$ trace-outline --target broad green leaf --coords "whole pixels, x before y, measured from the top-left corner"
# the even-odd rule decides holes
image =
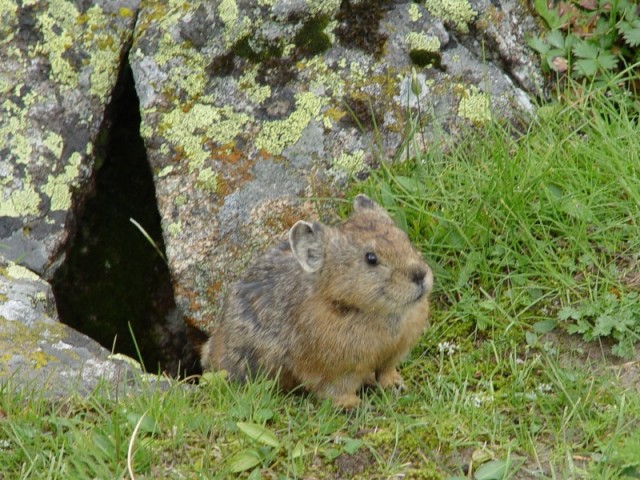
[[[247,478],[249,480],[258,480],[262,479],[262,477],[261,472],[259,468],[257,468],[253,470]]]
[[[554,30],[547,35],[547,40],[551,46],[564,51],[565,45],[565,38],[563,34],[558,30]]]
[[[619,320],[618,316],[604,314],[606,315],[601,315],[596,319],[592,334],[595,336],[609,336],[616,327]]]
[[[569,215],[580,220],[591,221],[594,217],[593,211],[589,207],[578,200],[579,199],[567,197],[562,203],[562,210]]]
[[[533,326],[533,328],[536,333],[543,334],[547,333],[553,330],[556,326],[557,322],[552,319],[544,320],[536,322]]]
[[[563,191],[561,187],[555,184],[551,183],[546,183],[545,185],[550,195],[553,200],[561,200],[564,195]]]
[[[527,43],[529,47],[541,54],[545,54],[550,48],[549,45],[540,38],[536,36],[532,36],[527,39]]]
[[[632,47],[640,46],[640,19],[636,19],[632,22],[624,21],[619,23],[618,28],[619,31],[622,35],[628,45]]]
[[[575,62],[574,66],[576,71],[582,76],[591,77],[595,75],[598,68],[598,64],[597,60],[589,59],[582,59]]]
[[[594,59],[598,57],[599,49],[597,46],[590,43],[586,41],[579,41],[573,46],[572,50],[574,54],[578,57],[586,59]]]
[[[618,59],[613,55],[609,53],[601,53],[597,59],[598,63],[603,70],[611,70],[616,67],[618,63]]]
[[[398,176],[394,178],[404,190],[411,194],[422,193],[423,187],[416,178],[414,178],[403,176]]]
[[[336,459],[341,453],[341,451],[335,448],[326,448],[328,449],[322,450],[323,455],[329,460],[332,461]]]
[[[397,226],[402,230],[408,233],[408,229],[406,216],[403,210],[401,209],[396,209],[393,214],[393,218]]]
[[[536,345],[538,338],[537,334],[533,332],[526,332],[525,335],[525,339],[526,343],[528,346],[532,346]]]
[[[534,0],[534,6],[539,16],[544,19],[550,29],[554,29],[558,27],[562,24],[563,19],[560,17],[555,9],[550,9],[547,4],[547,0]]]
[[[362,440],[356,439],[346,439],[343,447],[344,451],[348,454],[353,454],[362,446],[363,442]]]
[[[578,310],[573,307],[568,306],[564,306],[558,313],[558,318],[563,321],[570,319],[574,320],[578,320],[581,316],[581,314]]]
[[[469,279],[475,272],[478,266],[482,260],[482,256],[478,251],[473,251],[467,255],[466,261],[458,276],[456,283],[456,288],[461,288],[466,285]]]
[[[477,480],[501,480],[504,478],[507,471],[507,462],[503,460],[495,460],[487,463],[483,465],[475,471],[474,478]]]
[[[237,453],[230,458],[229,462],[229,466],[230,470],[234,473],[242,472],[250,469],[256,466],[261,463],[262,459],[261,455],[257,450],[253,449],[247,449]]]
[[[305,455],[305,451],[304,446],[299,440],[295,446],[291,454],[291,458],[294,459],[299,458]]]
[[[250,438],[255,441],[275,448],[280,448],[281,444],[275,435],[271,431],[264,427],[253,423],[241,422],[237,423],[238,428]]]
[[[485,300],[478,303],[478,306],[484,310],[489,311],[493,311],[497,308],[496,304],[494,300]]]
[[[633,340],[628,338],[620,340],[618,344],[612,347],[612,353],[617,356],[623,358],[630,359],[634,357],[636,351]]]
[[[265,422],[272,419],[274,415],[274,413],[272,409],[267,408],[263,408],[256,411],[254,415],[254,418],[259,421]]]

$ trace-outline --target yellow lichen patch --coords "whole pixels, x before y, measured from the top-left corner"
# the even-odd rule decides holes
[[[17,5],[15,1],[7,0],[0,0],[0,44],[7,43],[11,41],[16,31],[17,21]]]
[[[250,20],[247,16],[239,17],[240,12],[235,0],[222,0],[218,6],[218,15],[224,24],[224,30],[223,35],[225,43],[225,47],[229,47],[252,31],[252,25]]]
[[[31,271],[26,268],[16,264],[12,262],[10,262],[5,268],[6,275],[14,279],[23,279],[35,281],[40,280],[40,277]]]
[[[259,66],[258,65],[246,71],[245,74],[240,77],[238,83],[240,90],[244,91],[249,99],[255,103],[260,104],[265,100],[271,96],[271,87],[268,85],[261,85],[256,82],[256,78]]]
[[[70,157],[65,167],[64,172],[59,175],[49,175],[47,183],[42,188],[42,192],[49,196],[51,203],[51,211],[66,210],[71,206],[71,186],[75,183],[79,173],[81,162],[81,156],[78,152],[74,152]]]
[[[172,165],[167,165],[158,172],[157,175],[158,178],[162,178],[168,175],[173,172],[174,168]]]
[[[77,31],[79,13],[73,3],[60,0],[52,0],[46,13],[38,15],[37,20],[39,28],[45,40],[33,47],[30,52],[31,56],[42,55],[48,56],[53,77],[59,82],[71,88],[77,87],[78,81],[78,73],[65,54],[78,40]]]
[[[490,105],[490,100],[489,95],[478,91],[477,87],[473,86],[471,88],[464,91],[460,100],[458,111],[458,115],[463,118],[465,118],[477,124],[482,124],[490,120],[491,120]]]
[[[342,0],[307,0],[310,12],[313,15],[332,15],[340,6]]]
[[[410,3],[408,7],[408,12],[411,19],[414,22],[418,21],[422,16],[420,9],[417,4],[413,3]]]
[[[193,101],[199,98],[205,89],[207,78],[205,71],[206,63],[205,59],[198,50],[192,47],[190,43],[186,42],[176,41],[169,33],[165,33],[160,39],[158,53],[154,56],[159,66],[163,66],[170,62],[172,74],[167,80],[164,86],[164,90],[168,98],[177,98],[183,91],[189,100]],[[175,22],[180,18],[175,14]]]
[[[134,11],[126,7],[120,7],[119,10],[119,15],[122,17],[133,17],[135,13]]]
[[[181,232],[182,228],[182,223],[180,222],[176,222],[168,225],[167,229],[169,234],[174,237],[178,235]]]
[[[114,72],[119,60],[117,52],[120,47],[119,43],[114,41],[113,35],[108,29],[110,21],[104,14],[100,7],[96,5],[86,11],[87,19],[87,39],[96,44],[98,48],[92,48],[89,63],[91,65],[90,88],[91,93],[101,98],[105,98],[111,91],[115,83]]]
[[[0,202],[0,216],[15,217],[21,217],[27,215],[34,215],[38,213],[38,208],[40,201],[40,197],[31,184],[28,174],[23,180],[24,184],[22,189],[11,192],[10,198],[4,199]]]
[[[37,26],[44,40],[31,46],[28,53],[31,57],[44,56],[48,58],[53,78],[63,86],[69,88],[77,88],[81,79],[87,73],[90,77],[89,87],[91,93],[103,99],[110,93],[115,82],[114,72],[120,60],[119,52],[123,45],[127,31],[123,28],[119,30],[113,27],[113,16],[107,16],[99,5],[93,5],[85,13],[80,13],[73,2],[61,0],[53,0],[44,3],[48,8],[36,16]]]
[[[297,69],[304,71],[311,79],[309,87],[311,91],[317,91],[321,92],[327,90],[331,90],[333,98],[339,98],[343,95],[344,89],[344,82],[339,73],[333,69],[329,69],[322,56],[316,56],[306,60],[302,61],[297,64]]]
[[[304,92],[296,94],[296,109],[287,119],[265,122],[255,142],[256,148],[263,150],[272,155],[280,155],[285,148],[294,144],[299,140],[305,127],[307,126],[310,120],[318,116],[325,100],[310,92]]]
[[[218,174],[212,170],[209,166],[199,171],[197,178],[196,185],[200,188],[207,191],[212,192],[216,192],[218,188]]]
[[[406,36],[405,40],[410,50],[423,50],[429,52],[439,52],[441,44],[438,38],[434,36],[430,36],[425,34],[421,32],[409,32]]]
[[[468,23],[478,14],[472,8],[467,0],[426,0],[425,6],[430,13],[436,17],[444,21],[453,23],[460,32],[468,32]]]
[[[54,132],[50,131],[45,134],[44,143],[53,154],[54,159],[60,159],[62,155],[64,144],[63,138],[58,134]]]
[[[39,351],[32,352],[29,356],[33,363],[33,367],[36,369],[39,369],[45,366],[52,360],[56,360],[54,356],[48,355],[41,350],[37,350]]]
[[[238,17],[238,7],[235,0],[222,0],[218,6],[218,14],[220,18],[225,25],[229,25],[234,24]]]
[[[185,157],[189,159],[189,169],[190,173],[204,164],[205,160],[210,157],[210,153],[204,146],[209,140],[221,144],[231,143],[243,130],[244,126],[249,120],[249,115],[235,112],[231,106],[218,107],[204,104],[196,104],[186,111],[176,107],[171,111],[163,115],[160,124],[165,136],[173,145],[175,149],[184,151]]]
[[[352,154],[344,153],[344,152],[338,157],[333,159],[332,164],[332,168],[338,173],[352,175],[365,169],[364,156],[364,151],[358,150]]]
[[[331,129],[334,123],[339,121],[348,113],[343,109],[334,107],[330,107],[324,112],[322,120],[323,124],[326,129]]]

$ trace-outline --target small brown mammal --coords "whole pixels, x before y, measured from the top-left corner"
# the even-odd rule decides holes
[[[278,375],[281,387],[288,390],[301,385],[321,398],[330,398],[336,407],[351,408],[359,403],[358,388],[375,380],[383,387],[405,386],[396,366],[415,344],[428,322],[430,292],[433,285],[432,271],[412,245],[407,236],[378,204],[364,195],[358,195],[353,202],[353,212],[346,221],[336,226],[298,221],[289,231],[289,240],[268,251],[249,268],[242,279],[231,286],[223,314],[202,351],[202,364],[205,369],[228,371],[231,378],[242,380],[260,370],[272,376]]]

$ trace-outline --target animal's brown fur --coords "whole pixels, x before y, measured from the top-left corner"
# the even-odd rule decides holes
[[[356,390],[375,379],[382,387],[405,386],[396,366],[414,345],[428,323],[429,296],[433,283],[432,271],[411,244],[406,234],[398,228],[382,208],[364,195],[358,195],[354,201],[353,213],[344,223],[334,226],[299,221],[290,231],[289,240],[265,253],[230,290],[223,315],[203,349],[202,362],[205,369],[227,370],[232,378],[243,380],[249,375],[261,370],[272,376],[279,374],[280,385],[285,389],[303,386],[322,398],[330,398],[337,407],[352,408],[360,402]],[[370,252],[378,261],[371,264]]]

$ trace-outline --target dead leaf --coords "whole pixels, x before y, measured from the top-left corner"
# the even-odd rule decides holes
[[[580,0],[578,3],[581,7],[587,10],[593,11],[597,9],[597,0]]]

